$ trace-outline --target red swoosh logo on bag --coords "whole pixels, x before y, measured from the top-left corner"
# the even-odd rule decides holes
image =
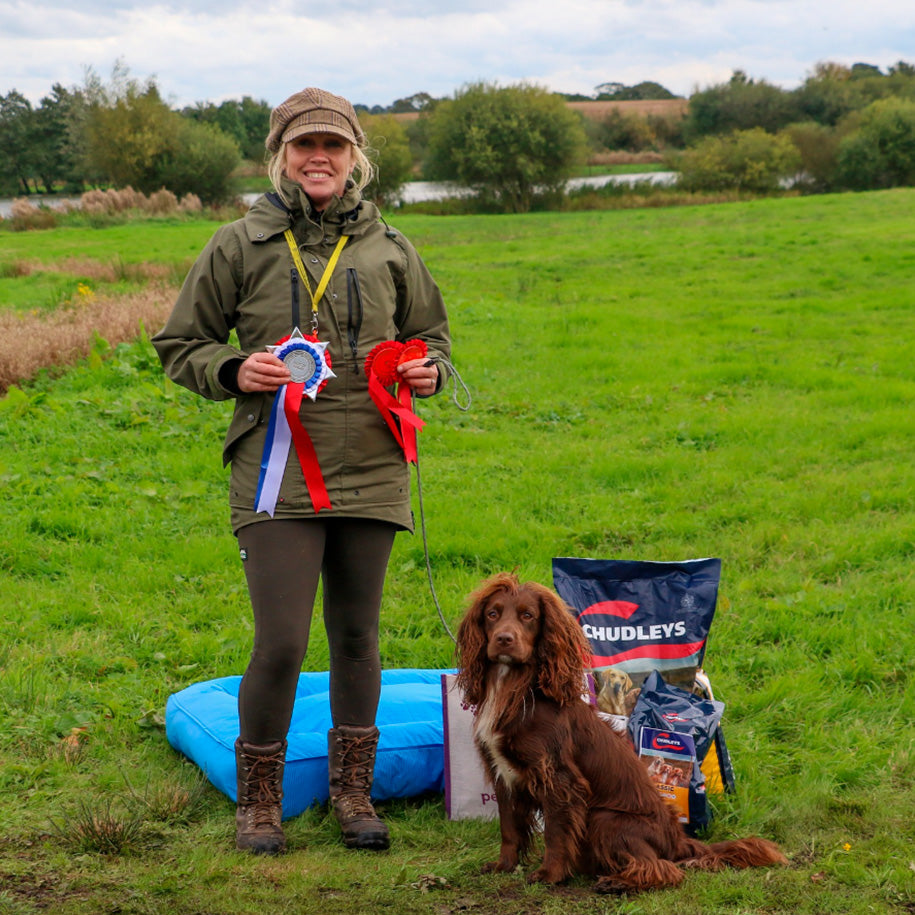
[[[626,660],[645,658],[658,659],[685,659],[697,654],[705,644],[704,640],[696,642],[684,644],[654,644],[641,646],[624,651],[612,656],[604,656],[592,655],[592,667],[611,666]]]
[[[580,614],[579,619],[581,619],[588,615],[597,614],[614,616],[623,619],[629,619],[639,608],[638,604],[625,601],[604,601],[593,604],[588,607]]]

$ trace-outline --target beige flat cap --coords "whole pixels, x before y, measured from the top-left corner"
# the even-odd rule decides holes
[[[265,144],[268,151],[275,154],[282,144],[308,133],[328,133],[336,135],[359,147],[363,146],[366,141],[354,108],[350,102],[344,98],[318,88],[305,88],[290,97],[271,111],[269,132]]]

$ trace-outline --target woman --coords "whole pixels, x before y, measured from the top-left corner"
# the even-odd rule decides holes
[[[407,462],[411,413],[388,408],[409,406],[409,397],[394,400],[393,389],[428,397],[444,386],[451,345],[442,295],[410,242],[383,224],[375,206],[360,196],[373,171],[363,151],[366,140],[350,102],[318,88],[297,92],[272,111],[266,143],[273,191],[257,200],[243,219],[219,228],[190,271],[169,320],[153,341],[168,377],[211,400],[237,399],[222,456],[231,465],[230,507],[254,614],[254,647],[238,693],[240,732],[236,747],[237,780],[236,847],[274,855],[286,846],[281,824],[282,779],[288,731],[298,677],[306,651],[318,580],[323,583],[323,612],[330,650],[330,702],[333,727],[328,736],[331,803],[348,847],[378,849],[389,847],[389,832],[369,802],[378,736],[375,719],[380,690],[379,619],[383,582],[396,530],[412,530]],[[369,387],[374,357],[383,350],[394,374]],[[239,345],[229,341],[234,327]]]

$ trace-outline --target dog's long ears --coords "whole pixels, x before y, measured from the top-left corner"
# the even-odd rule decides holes
[[[540,687],[544,694],[560,704],[565,704],[580,700],[585,687],[584,678],[584,669],[590,658],[590,648],[584,633],[565,603],[552,591],[546,588],[537,588],[542,618],[542,630],[538,648],[540,671]]]
[[[472,601],[459,625],[456,640],[456,652],[459,670],[457,681],[465,702],[470,705],[480,705],[485,697],[486,671],[486,640],[483,616],[487,603],[496,589],[485,586],[471,595]]]

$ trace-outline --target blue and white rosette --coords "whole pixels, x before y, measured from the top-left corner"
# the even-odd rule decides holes
[[[319,390],[328,379],[336,377],[329,365],[326,356],[327,343],[304,337],[297,327],[287,339],[273,346],[268,346],[267,350],[285,363],[290,373],[292,383],[303,384],[303,393],[314,401]]]
[[[300,420],[299,411],[303,395],[313,400],[329,378],[336,377],[330,367],[326,351],[328,344],[304,337],[297,327],[287,339],[266,349],[285,363],[290,373],[291,381],[279,388],[275,396],[262,458],[254,510],[267,513],[273,518],[287,462],[290,447],[294,445],[297,455],[315,511],[331,507],[313,445]]]

